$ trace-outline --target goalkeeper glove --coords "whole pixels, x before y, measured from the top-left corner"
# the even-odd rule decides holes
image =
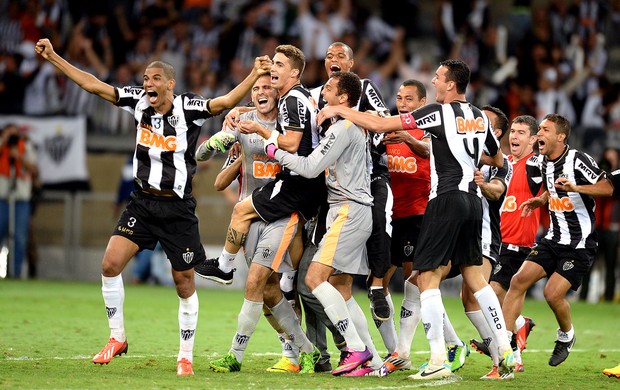
[[[263,140],[264,144],[264,150],[267,155],[271,158],[275,158],[275,153],[278,148],[278,144],[277,139],[279,135],[280,134],[276,131],[272,131],[270,137],[266,139]]]
[[[235,141],[236,143],[236,138],[233,134],[225,132],[220,131],[212,136],[207,140],[203,143],[207,151],[213,151],[218,149],[222,152],[225,152]]]

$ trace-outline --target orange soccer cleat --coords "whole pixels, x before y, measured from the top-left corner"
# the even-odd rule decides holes
[[[98,364],[107,364],[111,361],[114,356],[121,355],[124,353],[126,354],[128,350],[128,345],[127,341],[120,342],[113,338],[110,338],[108,342],[104,348],[97,354],[92,359],[93,363]]]
[[[192,362],[185,358],[183,358],[177,362],[177,376],[189,376],[194,375],[194,372],[192,366]]]

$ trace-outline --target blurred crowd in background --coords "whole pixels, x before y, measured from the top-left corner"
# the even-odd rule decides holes
[[[133,118],[85,92],[56,73],[52,66],[34,55],[34,44],[41,36],[50,38],[58,52],[72,62],[114,85],[140,85],[145,65],[154,59],[163,59],[173,64],[178,71],[176,92],[192,91],[207,97],[226,93],[247,74],[256,56],[272,53],[277,44],[291,43],[301,47],[308,63],[302,80],[307,87],[314,87],[326,79],[322,62],[327,46],[334,41],[344,41],[355,50],[357,74],[374,80],[391,105],[397,86],[406,78],[416,78],[429,85],[439,60],[461,57],[472,69],[472,82],[468,92],[470,101],[478,105],[491,104],[503,109],[510,119],[524,113],[540,118],[551,111],[566,116],[575,128],[572,143],[599,157],[606,146],[620,147],[620,75],[612,72],[614,63],[619,64],[620,0],[515,0],[501,3],[484,0],[413,0],[376,2],[365,0],[124,0],[79,1],[69,0],[2,0],[0,4],[0,113],[34,115],[86,115],[89,134],[128,134],[134,131]],[[205,124],[205,134],[219,131],[220,119]]]

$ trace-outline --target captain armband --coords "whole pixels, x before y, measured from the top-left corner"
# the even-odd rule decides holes
[[[405,114],[400,114],[401,123],[404,130],[412,130],[416,128],[417,128],[417,126],[415,120],[411,114],[412,113],[403,113]]]

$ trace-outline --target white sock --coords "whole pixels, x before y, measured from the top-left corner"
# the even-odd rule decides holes
[[[251,336],[254,331],[262,313],[263,302],[256,302],[245,299],[238,316],[238,321],[237,330],[232,342],[231,351],[235,356],[238,362],[242,362],[244,353]]]
[[[397,337],[394,320],[394,306],[392,301],[391,294],[385,295],[390,311],[390,318],[385,321],[381,321],[375,320],[375,325],[378,325],[378,329],[383,341],[385,346],[390,354],[395,351],[396,347],[396,343]]]
[[[494,338],[497,342],[500,355],[509,348],[511,349],[509,340],[506,335],[506,327],[504,318],[499,301],[492,288],[488,285],[474,293],[474,296],[477,300],[483,314],[488,324],[494,335]]]
[[[405,281],[404,286],[404,296],[400,316],[400,330],[396,351],[401,358],[409,358],[412,342],[417,327],[421,319],[421,313],[420,292],[417,286],[408,281]]]
[[[516,320],[515,323],[516,332],[518,333],[518,332],[525,324],[525,320],[523,316],[521,315],[519,315]]]
[[[352,296],[346,303],[348,309],[356,329],[360,337],[371,353],[372,353],[371,368],[376,369],[380,369],[383,363],[375,347],[370,335],[367,320],[361,308],[354,298]]]
[[[287,271],[282,273],[280,280],[280,288],[282,292],[286,292],[287,293],[293,290],[294,284],[294,279],[297,272],[298,271],[294,270],[292,271]]]
[[[218,259],[218,263],[220,270],[227,273],[228,272],[232,271],[235,259],[237,254],[235,253],[230,253],[223,249],[221,254]]]
[[[198,317],[199,302],[196,290],[189,298],[179,298],[179,309],[178,316],[180,332],[180,348],[177,361],[185,358],[192,362],[193,360],[193,350]]]
[[[124,342],[126,340],[126,336],[124,326],[124,316],[123,312],[124,298],[124,288],[122,276],[120,273],[119,275],[112,277],[107,277],[102,275],[102,293],[109,323],[110,333],[110,337],[115,339],[120,342]]]
[[[571,327],[568,332],[564,332],[560,329],[558,327],[557,334],[557,340],[563,342],[567,342],[572,340],[574,336],[574,328],[571,323]]]
[[[280,301],[273,307],[269,308],[273,316],[278,322],[284,331],[297,346],[301,352],[311,352],[314,350],[314,346],[307,337],[300,325],[298,318],[291,305],[283,296]]]
[[[441,297],[441,293],[439,289],[430,289],[420,293],[421,303],[421,308],[422,320],[431,351],[430,363],[437,365],[442,365],[447,359],[443,327],[443,314],[445,311]]]
[[[282,355],[286,357],[295,364],[298,364],[299,349],[294,343],[290,337],[284,333],[280,333],[278,336],[279,341],[281,342],[282,348]]]
[[[361,351],[365,350],[366,346],[360,337],[356,329],[343,297],[329,282],[321,282],[311,293],[320,301],[324,308],[326,314],[341,334],[345,339],[348,348],[355,351]]]
[[[472,323],[477,330],[481,337],[483,342],[487,343],[492,359],[494,367],[499,365],[499,358],[497,344],[493,337],[493,333],[486,320],[481,310],[470,312],[465,313]]]
[[[462,346],[464,345],[456,333],[452,325],[446,312],[444,310],[443,315],[443,319],[444,339],[446,345],[453,345]]]

